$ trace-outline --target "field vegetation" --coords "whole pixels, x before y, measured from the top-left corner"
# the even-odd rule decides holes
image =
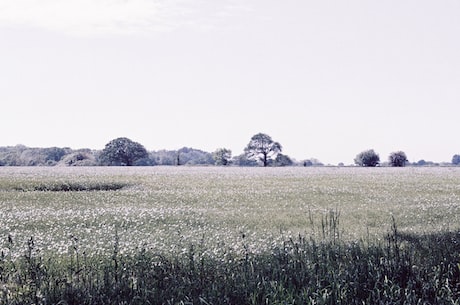
[[[308,168],[164,167],[84,167],[78,168],[8,167],[0,170],[0,304],[460,304],[460,168]]]

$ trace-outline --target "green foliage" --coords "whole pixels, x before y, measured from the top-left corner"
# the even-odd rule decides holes
[[[0,148],[0,163],[4,166],[53,166],[57,164],[65,155],[69,153],[69,149],[63,148],[54,147],[46,148],[30,148],[23,145],[18,145],[13,147],[4,147]]]
[[[157,165],[210,165],[214,164],[214,162],[212,154],[198,149],[184,147],[178,150],[165,150],[153,151],[150,158]]]
[[[268,166],[270,161],[274,160],[278,154],[282,151],[282,146],[278,142],[274,142],[270,136],[262,133],[258,133],[252,137],[245,149],[245,153],[248,159],[256,161],[262,163],[264,167]]]
[[[425,166],[430,163],[428,163],[428,162],[423,159],[422,159],[418,161],[413,165],[421,166]]]
[[[380,158],[378,154],[372,149],[361,152],[357,155],[354,160],[356,165],[367,167],[374,167],[378,165],[380,161]]]
[[[50,148],[45,148],[41,150],[44,152],[42,152],[45,156],[45,162],[55,162],[53,163],[60,161],[64,155],[65,156],[68,153],[66,149],[56,147],[52,147]]]
[[[224,166],[229,165],[232,157],[232,151],[229,149],[224,148],[220,148],[215,151],[214,151],[212,155],[215,162],[215,165],[222,166]]]
[[[176,165],[177,161],[177,151],[163,150],[158,150],[160,151],[155,151],[151,152],[150,157],[156,165]]]
[[[279,153],[276,157],[275,162],[274,160],[274,165],[277,166],[292,166],[294,163],[290,158],[289,156]]]
[[[248,158],[248,156],[244,153],[237,156],[233,157],[232,162],[233,165],[244,167],[251,167],[258,166],[257,161]]]
[[[397,167],[403,167],[407,164],[405,163],[408,162],[406,154],[402,151],[398,151],[396,152],[392,152],[389,156],[389,162],[390,166]]]
[[[177,159],[179,160],[179,164],[175,164],[178,165],[209,165],[214,164],[214,161],[211,153],[196,149],[184,147],[177,151]]]
[[[148,153],[142,145],[127,138],[122,137],[113,140],[106,144],[106,145],[99,157],[101,163],[105,165],[120,166],[130,166],[135,165],[135,162],[148,157]]]
[[[452,164],[457,165],[459,165],[460,163],[460,155],[456,154],[452,157]]]
[[[325,165],[318,160],[319,159],[312,158],[300,162],[300,166],[301,165],[305,167],[316,166],[323,166]]]
[[[73,152],[72,152],[64,156],[60,162],[59,161],[58,165],[69,166],[93,166],[97,165],[96,159],[93,153],[89,150],[81,150]]]

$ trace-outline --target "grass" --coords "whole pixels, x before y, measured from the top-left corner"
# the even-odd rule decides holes
[[[84,168],[80,169],[4,168],[0,169],[0,304],[291,304],[459,304],[460,186],[460,168],[421,169],[417,168],[392,169],[334,168],[309,169],[301,168],[155,168]]]
[[[140,249],[133,254],[121,254],[116,238],[110,255],[87,256],[76,247],[66,257],[41,257],[31,238],[28,243],[28,249],[20,259],[12,260],[3,256],[0,260],[0,279],[3,284],[0,294],[0,302],[7,304],[460,304],[460,267],[458,254],[460,250],[460,232],[425,235],[399,234],[395,225],[383,243],[345,242],[336,235],[330,235],[319,241],[301,235],[274,246],[269,252],[253,253],[245,243],[244,236],[241,237],[243,252],[229,252],[221,259],[208,255],[202,245],[191,244],[184,254],[169,256],[159,255],[145,249]],[[325,232],[335,232],[337,228],[328,228]]]

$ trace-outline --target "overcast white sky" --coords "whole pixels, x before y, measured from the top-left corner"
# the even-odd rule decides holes
[[[221,147],[231,148],[234,156],[240,154],[254,133],[265,132],[284,147],[283,152],[298,160],[314,157],[325,163],[353,163],[353,158],[362,151],[373,147],[384,161],[392,151],[404,150],[410,160],[450,161],[454,154],[460,153],[460,0],[322,1],[298,0],[275,1],[271,0],[0,0],[0,146],[21,144],[37,147],[51,146],[102,149],[107,142],[122,135],[140,143],[149,150],[176,149],[185,146],[211,151]]]

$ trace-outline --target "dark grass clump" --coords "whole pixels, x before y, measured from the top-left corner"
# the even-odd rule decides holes
[[[244,251],[240,253],[229,253],[223,258],[216,258],[204,255],[204,250],[199,246],[191,245],[186,254],[167,257],[142,248],[133,255],[120,254],[116,237],[112,253],[90,255],[79,252],[77,246],[72,253],[64,257],[41,257],[34,245],[33,239],[29,240],[26,253],[18,260],[2,253],[0,260],[0,304],[208,304],[460,304],[460,231],[426,235],[400,234],[395,226],[384,242],[344,242],[335,237],[318,241],[302,236],[288,240],[268,252],[255,254],[242,241]]]
[[[26,186],[16,186],[13,190],[20,191],[40,191],[47,192],[45,191],[54,192],[67,192],[90,191],[112,191],[119,190],[129,185],[125,183],[109,182],[53,182],[51,183],[34,185]]]

